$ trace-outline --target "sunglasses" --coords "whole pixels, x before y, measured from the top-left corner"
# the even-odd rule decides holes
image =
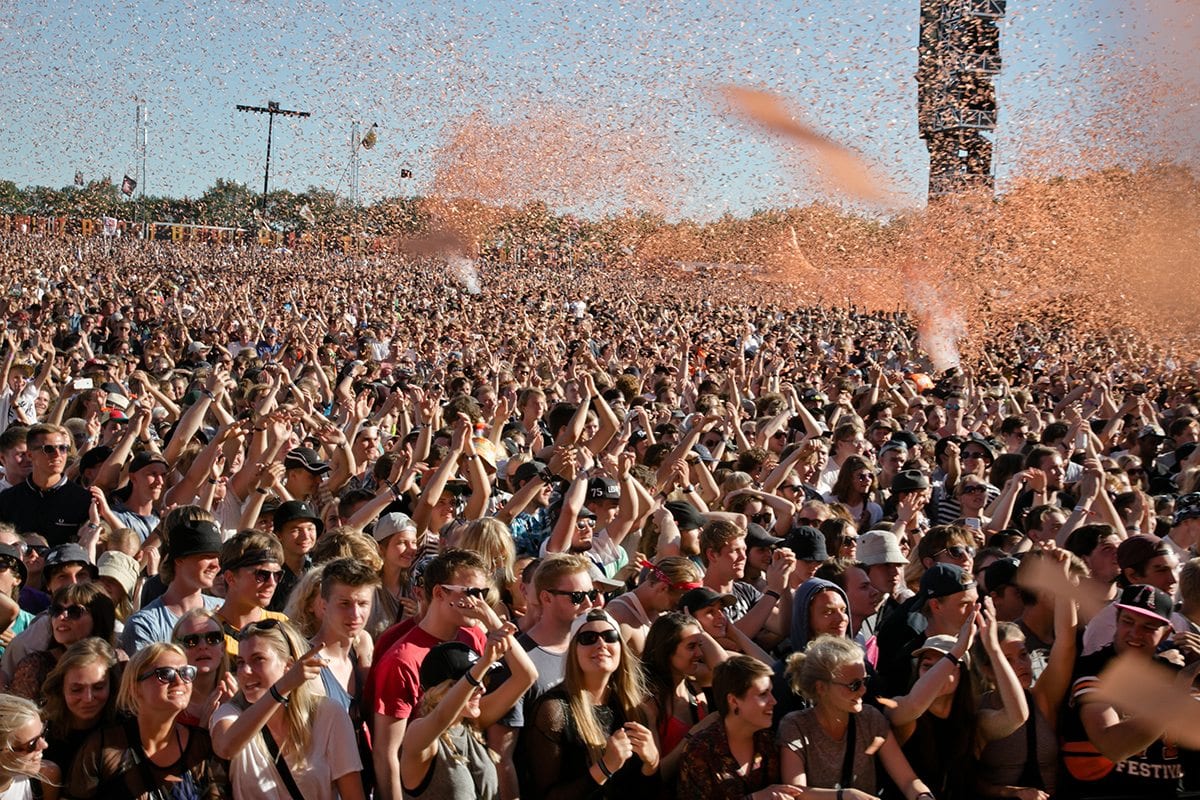
[[[802,526],[819,527],[822,521],[814,518],[798,517],[797,522]]]
[[[589,517],[576,520],[576,527],[581,530],[590,527],[594,527],[596,523],[594,518]]]
[[[564,596],[569,598],[572,604],[579,605],[586,599],[593,603],[598,602],[601,593],[598,589],[572,591],[551,589],[546,591],[556,596]]]
[[[985,459],[985,454],[981,452],[977,451],[971,451],[962,453],[962,458],[967,459]]]
[[[28,755],[37,751],[41,742],[44,741],[45,733],[45,729],[43,726],[43,730],[35,737],[27,742],[10,744],[9,749],[14,752]]]
[[[975,548],[961,545],[953,545],[935,553],[933,557],[946,553],[953,559],[960,560],[969,557],[975,556]]]
[[[46,455],[67,454],[70,450],[70,445],[66,444],[46,444],[34,449]]]
[[[964,485],[961,490],[962,494],[969,494],[982,493],[986,492],[986,487],[980,484]]]
[[[197,673],[197,667],[190,665],[179,667],[166,666],[153,668],[143,673],[138,674],[137,679],[140,683],[152,677],[156,678],[161,684],[168,685],[174,683],[177,679],[187,685],[193,682]]]
[[[620,642],[620,634],[615,630],[609,628],[602,631],[591,630],[580,632],[576,638],[580,646],[593,646],[602,640],[606,643],[613,644]]]
[[[44,559],[51,549],[49,545],[29,544],[24,547],[25,555],[32,553]]]
[[[88,607],[80,604],[66,605],[54,604],[49,607],[49,612],[51,619],[55,619],[65,614],[68,619],[73,621],[81,619],[84,615],[90,613]]]
[[[850,692],[855,693],[867,687],[869,680],[869,676],[864,678],[855,680],[847,683],[839,682],[831,680],[829,682],[835,685],[847,688]]]
[[[1145,475],[1145,470],[1140,468],[1136,469],[1129,469],[1125,472],[1130,476],[1141,476]]]
[[[185,649],[190,650],[194,649],[199,646],[202,642],[209,646],[216,646],[224,643],[224,634],[220,632],[210,632],[203,634],[189,634],[178,638],[177,640]]]
[[[452,585],[442,585],[448,591],[458,592],[468,597],[483,599],[486,597],[488,590],[486,587],[468,587]]]
[[[277,584],[281,581],[282,570],[255,569],[253,574],[257,584],[265,584],[269,582]]]
[[[778,487],[778,491],[785,491],[798,492],[802,490],[802,486],[799,484],[783,484]]]
[[[762,513],[755,514],[750,517],[751,521],[760,525],[768,523],[772,520],[773,516],[770,512],[760,512]]]
[[[280,620],[273,618],[266,619],[249,623],[240,630],[237,636],[238,641],[245,639],[257,632],[263,632],[272,630],[279,626]]]
[[[772,435],[772,439],[778,439],[783,440],[787,439],[789,435],[787,431],[778,431]]]

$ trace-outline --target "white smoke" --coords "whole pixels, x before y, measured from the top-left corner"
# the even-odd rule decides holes
[[[453,277],[463,286],[467,293],[475,295],[480,294],[481,288],[479,271],[477,265],[469,258],[459,255],[447,257],[447,262]]]

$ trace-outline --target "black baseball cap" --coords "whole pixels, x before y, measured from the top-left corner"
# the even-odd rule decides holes
[[[1119,609],[1150,618],[1163,624],[1170,625],[1170,617],[1173,611],[1173,602],[1171,597],[1164,592],[1152,586],[1135,584],[1127,587],[1123,590],[1120,597],[1115,605]]]
[[[969,575],[960,567],[954,564],[936,563],[925,572],[921,579],[918,594],[921,602],[953,595],[971,588],[974,584]]]
[[[785,539],[771,535],[769,532],[760,525],[752,522],[747,525],[745,541],[747,547],[775,547],[783,543]]]
[[[719,593],[708,587],[702,586],[686,592],[680,599],[679,607],[686,610],[692,614],[715,603],[720,603],[722,608],[728,608],[737,602],[734,595]]]
[[[481,658],[465,643],[457,641],[449,641],[437,645],[428,652],[422,662],[419,671],[420,688],[427,690],[448,680],[459,681]]]

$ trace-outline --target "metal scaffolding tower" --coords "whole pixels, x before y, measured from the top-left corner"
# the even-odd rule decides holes
[[[993,188],[993,132],[996,126],[997,110],[994,76],[1001,70],[999,22],[1005,14],[1006,0],[921,0],[917,74],[919,135],[925,142],[930,154],[929,198],[973,188]]]

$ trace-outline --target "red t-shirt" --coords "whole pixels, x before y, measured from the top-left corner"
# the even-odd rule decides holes
[[[395,643],[384,651],[382,657],[375,659],[369,678],[373,711],[399,719],[407,719],[411,717],[422,695],[419,677],[420,666],[428,652],[442,641],[418,626],[414,625],[401,633]],[[481,629],[474,627],[460,627],[454,639],[465,643],[478,653],[482,653],[487,638]],[[388,629],[380,639],[380,647],[389,644],[386,640],[392,629]]]

